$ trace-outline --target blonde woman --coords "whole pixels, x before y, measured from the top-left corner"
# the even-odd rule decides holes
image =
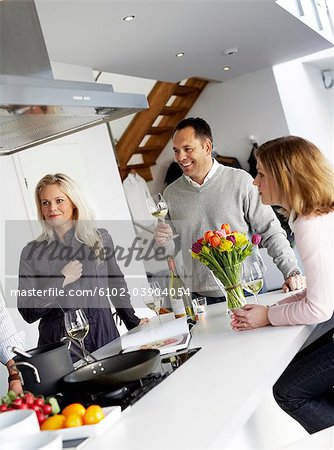
[[[334,369],[334,345],[333,341],[334,321],[332,317],[334,306],[333,258],[334,242],[334,175],[332,169],[318,148],[310,142],[299,137],[287,136],[270,141],[260,146],[256,153],[258,174],[253,182],[258,188],[262,203],[269,205],[280,205],[284,210],[294,234],[297,247],[303,262],[307,279],[307,288],[288,297],[269,308],[257,305],[247,305],[242,309],[236,310],[231,322],[233,329],[242,331],[270,325],[321,324],[316,327],[313,338],[318,338],[298,354],[282,375],[274,387],[274,396],[281,407],[299,422],[308,432],[312,433],[334,424],[334,400],[333,391]]]
[[[66,175],[58,173],[54,175],[48,174],[39,181],[35,190],[35,197],[39,219],[43,230],[40,236],[25,247],[21,255],[19,273],[19,289],[21,294],[18,301],[18,308],[24,319],[30,323],[40,320],[38,345],[57,342],[65,335],[64,318],[64,310],[83,308],[89,321],[90,329],[85,341],[86,349],[91,352],[101,347],[119,336],[108,302],[107,293],[113,292],[111,299],[120,317],[129,330],[147,319],[141,320],[134,314],[123,275],[115,259],[113,241],[106,229],[96,229],[93,214],[81,196],[74,181]]]

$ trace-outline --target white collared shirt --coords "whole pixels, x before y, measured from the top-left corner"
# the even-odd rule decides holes
[[[18,332],[10,315],[7,307],[1,293],[0,294],[0,355],[0,362],[6,364],[10,359],[14,358],[15,354],[11,351],[12,347],[17,347],[24,350],[24,334],[22,330]]]
[[[296,219],[296,214],[294,210],[292,209],[290,212],[289,218],[288,220],[288,224],[292,232],[294,233],[295,229],[294,231],[294,222]]]
[[[215,173],[219,167],[219,164],[217,160],[215,159],[213,159],[213,163],[211,168],[206,176],[203,181],[202,185],[193,180],[188,176],[185,175],[186,180],[192,185],[196,187],[199,187],[205,184]]]

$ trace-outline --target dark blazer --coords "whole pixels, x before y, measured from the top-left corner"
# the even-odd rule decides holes
[[[120,336],[113,319],[107,294],[111,294],[110,299],[114,305],[119,316],[124,322],[128,329],[133,328],[139,324],[140,320],[134,313],[123,275],[115,259],[113,241],[106,229],[99,229],[104,247],[105,256],[102,262],[96,258],[93,251],[86,245],[78,241],[74,236],[74,227],[64,235],[64,242],[57,239],[49,244],[45,241],[32,241],[22,250],[19,271],[19,287],[18,308],[20,313],[28,323],[32,323],[40,319],[39,328],[39,345],[57,342],[66,334],[63,316],[66,310],[78,308],[83,308],[89,321],[90,329],[85,341],[86,349],[91,352]],[[83,265],[83,272],[81,278],[63,288],[64,276],[59,272],[69,261],[79,259]]]

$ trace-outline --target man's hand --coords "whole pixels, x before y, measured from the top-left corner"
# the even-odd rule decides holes
[[[304,276],[300,275],[295,275],[286,279],[283,285],[282,286],[282,291],[286,293],[290,291],[302,289],[306,287],[306,279]]]
[[[10,382],[9,381],[8,390],[13,390],[16,394],[20,394],[23,393],[23,389],[20,381],[18,380],[14,380]]]
[[[6,363],[7,371],[8,369],[9,378],[13,377],[14,379],[10,381],[9,380],[8,389],[13,391],[17,394],[23,393],[23,389],[19,378],[19,374],[17,369],[11,366],[15,365],[15,361],[12,359]]]
[[[270,324],[268,317],[268,307],[253,304],[249,304],[240,309],[235,309],[231,315],[231,326],[233,330],[238,331],[243,331],[257,328],[266,326]]]
[[[154,235],[155,239],[157,245],[164,246],[166,246],[169,241],[173,238],[173,231],[170,225],[166,223],[160,222],[159,222],[156,227]]]

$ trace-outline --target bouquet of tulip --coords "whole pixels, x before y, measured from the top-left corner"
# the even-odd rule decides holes
[[[242,306],[246,303],[240,279],[241,275],[242,262],[251,254],[254,246],[259,244],[261,240],[261,236],[257,234],[253,235],[250,242],[245,234],[237,231],[231,231],[230,224],[222,224],[221,229],[214,231],[210,230],[204,233],[204,236],[193,243],[191,251],[192,257],[198,260],[209,268],[217,279],[221,282],[226,293],[228,310]]]

